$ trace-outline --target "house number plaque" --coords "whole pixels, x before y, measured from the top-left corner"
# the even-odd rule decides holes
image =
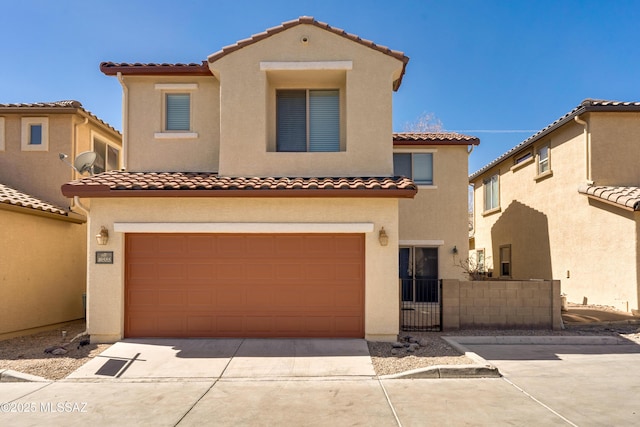
[[[95,259],[96,264],[113,264],[113,251],[96,251]]]

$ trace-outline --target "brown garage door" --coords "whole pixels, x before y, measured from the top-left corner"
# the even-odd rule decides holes
[[[125,337],[364,337],[364,234],[126,234],[125,299]]]

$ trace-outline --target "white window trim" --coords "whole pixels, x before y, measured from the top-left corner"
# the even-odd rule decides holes
[[[48,117],[23,117],[21,120],[21,147],[22,151],[48,151],[49,141],[49,137],[48,126],[49,122]],[[42,125],[42,143],[38,145],[33,145],[29,144],[30,130],[30,125]]]
[[[154,133],[154,139],[161,139],[165,140],[170,139],[198,139],[198,133],[192,131],[173,131],[165,129],[166,123],[166,94],[186,92],[189,92],[190,98],[190,128],[193,129],[193,95],[191,92],[198,90],[198,83],[156,83],[154,86],[155,89],[161,92],[161,125],[162,131]]]
[[[536,167],[536,175],[534,178],[535,181],[538,181],[542,179],[554,175],[551,166],[551,146],[550,141],[546,143],[541,145],[537,148],[535,153]],[[540,150],[545,147],[547,148],[547,159],[546,157],[548,167],[546,171],[540,173],[540,165],[541,161],[540,156]]]
[[[374,223],[255,223],[236,223],[232,222],[210,223],[120,223],[116,222],[114,225],[114,231],[124,233],[130,232],[143,233],[253,233],[372,233],[374,230]]]
[[[5,151],[5,119],[4,117],[0,117],[0,151]]]

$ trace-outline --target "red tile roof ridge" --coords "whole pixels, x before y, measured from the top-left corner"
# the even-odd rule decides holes
[[[63,193],[68,197],[84,192],[98,192],[115,196],[121,190],[137,190],[148,193],[160,190],[241,190],[245,191],[296,190],[368,190],[377,189],[406,191],[415,193],[417,188],[411,179],[404,177],[274,177],[241,176],[237,177],[221,176],[213,172],[138,172],[111,171],[80,179],[63,185]]]

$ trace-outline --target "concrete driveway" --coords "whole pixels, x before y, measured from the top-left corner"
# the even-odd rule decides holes
[[[366,341],[357,339],[128,339],[117,343],[69,376],[69,380],[110,379],[118,380],[137,379],[163,379],[176,378],[185,379],[252,378],[345,377],[362,376],[374,378],[375,374]]]

